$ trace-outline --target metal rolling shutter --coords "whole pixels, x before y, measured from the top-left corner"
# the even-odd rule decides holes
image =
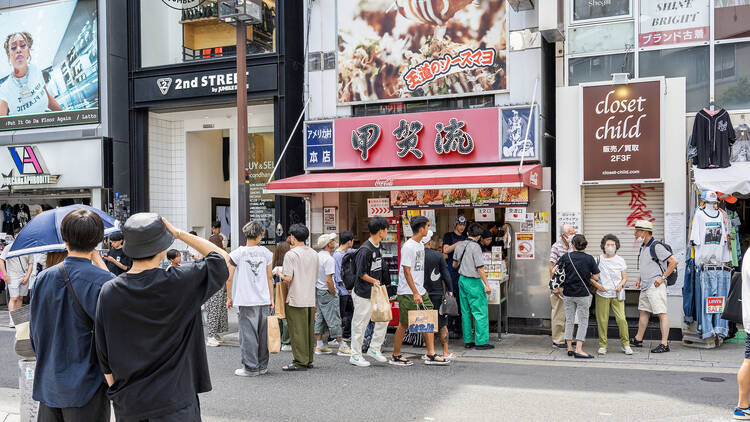
[[[626,260],[628,267],[628,288],[632,288],[637,278],[637,261],[638,249],[634,244],[633,228],[627,225],[627,219],[632,211],[630,205],[631,197],[629,193],[617,196],[617,192],[631,189],[631,185],[602,185],[598,186],[585,186],[583,192],[583,233],[587,238],[589,245],[586,252],[596,257],[602,253],[600,246],[601,240],[605,234],[610,233],[614,234],[620,239],[621,247],[618,254]],[[656,239],[664,239],[664,197],[663,184],[643,184],[644,187],[654,187],[654,190],[646,190],[647,196],[645,202],[647,209],[651,211],[654,222],[654,235]]]

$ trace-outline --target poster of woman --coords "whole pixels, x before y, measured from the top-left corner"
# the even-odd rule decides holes
[[[95,0],[66,0],[10,9],[0,14],[0,41],[6,60],[0,60],[0,130],[12,130],[73,124],[96,123],[99,118],[99,95],[97,33],[97,8]]]

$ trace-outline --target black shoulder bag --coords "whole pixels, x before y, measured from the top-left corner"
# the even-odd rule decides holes
[[[58,268],[66,284],[66,288],[72,299],[77,312],[79,316],[85,323],[89,329],[91,334],[90,355],[91,363],[98,366],[99,362],[98,361],[95,339],[95,332],[94,323],[91,317],[86,313],[77,296],[73,288],[63,262],[58,265]]]

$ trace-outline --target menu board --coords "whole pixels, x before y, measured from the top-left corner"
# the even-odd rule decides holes
[[[528,187],[501,188],[462,189],[403,191],[391,191],[391,209],[444,208],[485,207],[500,207],[505,206],[528,205],[529,201]]]

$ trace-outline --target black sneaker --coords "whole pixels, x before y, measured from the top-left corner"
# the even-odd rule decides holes
[[[490,350],[495,348],[495,346],[491,344],[485,344],[483,345],[479,345],[475,346],[475,349],[478,350]]]
[[[464,349],[470,349],[475,347],[475,344],[473,343],[465,343],[464,347],[466,348]]]
[[[659,344],[657,347],[651,350],[651,353],[661,353],[670,352],[670,348],[669,345]]]
[[[633,347],[643,347],[643,340],[639,341],[634,337],[630,339],[630,345]]]

